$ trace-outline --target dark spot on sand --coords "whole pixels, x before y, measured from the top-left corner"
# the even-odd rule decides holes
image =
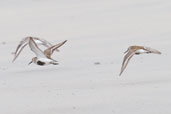
[[[100,65],[102,63],[98,62],[95,62],[94,65]]]
[[[74,110],[77,108],[74,106],[73,109]]]
[[[7,42],[2,42],[2,45],[5,45],[6,43]]]

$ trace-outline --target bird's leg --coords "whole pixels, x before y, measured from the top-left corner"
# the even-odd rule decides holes
[[[51,63],[54,65],[59,65],[59,63]]]
[[[148,54],[152,52],[150,51],[145,52]]]

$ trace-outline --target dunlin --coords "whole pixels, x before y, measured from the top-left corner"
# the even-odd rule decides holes
[[[12,62],[14,62],[17,58],[21,52],[24,48],[24,47],[28,45],[30,39],[32,38],[35,42],[37,45],[42,45],[46,47],[50,47],[53,45],[47,41],[46,40],[35,37],[29,37],[31,36],[27,37],[26,37],[22,39],[17,47],[15,52],[14,53],[14,58]],[[57,51],[59,51],[58,48]]]
[[[33,63],[33,62],[38,65],[41,65],[42,66],[51,64],[56,65],[58,64],[56,60],[52,59],[51,56],[55,50],[63,45],[67,40],[64,41],[60,43],[55,45],[48,48],[43,52],[37,45],[33,39],[34,38],[30,38],[29,43],[30,48],[36,55],[36,57],[32,58],[32,60],[29,64]]]
[[[139,46],[130,46],[125,53],[127,53],[124,57],[122,65],[120,74],[118,75],[122,76],[121,75],[125,69],[129,61],[133,56],[135,53],[137,55],[145,53],[150,53],[161,54],[161,52],[155,49],[149,48],[151,47]]]

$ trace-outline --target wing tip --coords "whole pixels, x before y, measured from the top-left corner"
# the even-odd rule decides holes
[[[121,73],[120,71],[119,76],[121,76],[123,72],[123,70],[121,70]]]
[[[63,40],[63,44],[67,42],[69,40],[65,40],[64,42]]]
[[[14,57],[12,61],[12,64],[16,59],[16,57]]]

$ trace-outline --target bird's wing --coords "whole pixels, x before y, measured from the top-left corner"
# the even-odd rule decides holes
[[[46,58],[46,57],[43,52],[37,45],[33,39],[34,38],[30,38],[29,43],[30,48],[36,55],[38,57]]]
[[[22,39],[17,47],[15,52],[14,53],[14,58],[12,62],[14,62],[19,55],[23,49],[28,43],[29,39],[27,36],[26,38],[24,38]]]
[[[129,51],[128,52],[124,57],[123,63],[122,64],[121,71],[119,75],[121,76],[121,75],[125,69],[129,61],[133,56],[135,53],[135,51],[133,50]]]
[[[41,41],[43,43],[41,44],[47,47],[49,47],[53,46],[51,43],[44,39],[34,38],[37,40]]]
[[[150,53],[161,54],[161,52],[155,49],[148,47],[144,47],[144,51],[145,50]]]
[[[12,62],[14,62],[17,58],[21,52],[21,51],[24,49],[25,45],[26,47],[29,42],[30,38],[32,38],[35,42],[37,45],[42,45],[49,48],[50,47],[53,45],[47,41],[46,40],[35,37],[27,36],[29,37],[26,37],[22,39],[17,47],[15,52],[14,53],[14,58]],[[59,51],[57,48],[56,51]]]
[[[17,53],[20,47],[22,47],[22,45],[25,45],[23,44],[28,43],[28,37],[24,38],[20,41],[20,42],[16,49],[15,54]]]
[[[26,44],[22,45],[19,51],[17,51],[17,54],[16,52],[14,58],[12,62],[14,62],[17,58],[23,49],[28,43],[24,43]]]
[[[41,44],[48,48],[53,46],[51,43],[43,39],[35,38],[43,43],[41,43]],[[59,50],[57,49],[55,50],[59,52]]]
[[[51,58],[52,53],[53,55],[54,50],[58,49],[60,47],[64,44],[65,44],[67,40],[64,41],[60,43],[50,47],[44,51],[44,55],[45,54],[47,58]]]

